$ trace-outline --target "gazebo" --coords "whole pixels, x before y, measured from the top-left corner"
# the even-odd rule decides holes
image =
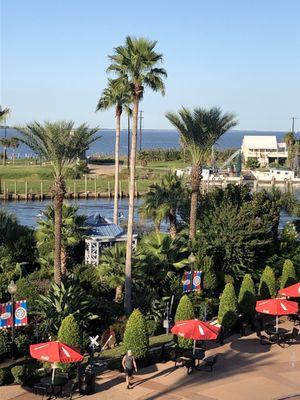
[[[127,235],[124,231],[120,226],[115,224],[106,218],[100,215],[100,213],[96,213],[86,218],[87,233],[87,237],[85,240],[85,263],[88,264],[99,265],[99,258],[101,253],[105,248],[110,247],[119,242],[127,242]],[[136,245],[137,240],[137,236],[135,233],[133,236],[133,244]]]

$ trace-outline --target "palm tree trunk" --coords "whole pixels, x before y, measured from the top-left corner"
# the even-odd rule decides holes
[[[61,284],[61,241],[62,237],[61,233],[62,225],[62,210],[63,202],[65,191],[65,186],[63,178],[59,177],[59,178],[55,179],[53,190],[54,194],[54,210],[55,214],[54,217],[54,225],[55,223],[54,230],[54,280],[56,284]]]
[[[67,268],[66,269],[67,263],[67,251],[63,246],[61,249],[61,276],[64,277],[66,276]]]
[[[161,227],[161,221],[157,222],[155,222],[155,231],[156,233],[160,233]]]
[[[116,287],[115,298],[115,302],[117,303],[121,303],[122,299],[123,291],[123,287],[124,286],[120,285]]]
[[[171,210],[169,214],[169,222],[170,226],[169,227],[169,231],[171,238],[175,238],[177,234],[177,227],[176,212],[175,214],[174,210]]]
[[[6,146],[3,146],[3,164],[5,167],[6,163]]]
[[[137,133],[138,117],[139,99],[136,94],[134,98],[133,119],[133,125],[131,143],[130,165],[129,188],[129,205],[128,216],[127,239],[126,255],[125,272],[125,287],[124,306],[125,312],[129,314],[132,308],[131,300],[132,282],[131,274],[132,272],[132,247],[133,235],[134,213],[135,186],[135,178],[136,156]]]
[[[129,171],[130,165],[130,115],[128,112],[127,121],[127,167]]]
[[[114,215],[113,220],[114,224],[118,224],[118,207],[119,185],[119,158],[120,136],[120,125],[121,111],[119,107],[117,107],[116,110],[116,131],[115,152],[115,175],[114,196]]]
[[[15,165],[15,148],[13,151],[13,165]]]
[[[190,217],[190,221],[189,238],[191,239],[195,239],[196,235],[196,230],[197,212],[198,194],[199,196],[200,180],[201,175],[200,166],[196,164],[192,166],[191,177],[191,185],[192,191],[191,198]]]

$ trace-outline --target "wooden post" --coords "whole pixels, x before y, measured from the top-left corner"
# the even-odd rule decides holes
[[[14,184],[14,189],[15,199],[17,199],[17,182],[15,179]]]
[[[138,190],[137,185],[137,181],[135,181],[135,196],[138,197]]]
[[[120,192],[119,197],[122,198],[123,197],[122,190],[122,181],[119,181],[119,194]]]
[[[74,200],[76,197],[76,180],[74,180],[73,196]]]
[[[25,181],[25,199],[27,202],[28,198],[28,183],[29,182]]]
[[[95,178],[94,181],[94,194],[96,200],[97,197],[97,178]]]
[[[108,181],[108,197],[111,198],[111,194],[110,181]]]
[[[41,181],[40,186],[40,198],[42,201],[44,196],[43,191],[43,181]]]
[[[7,182],[3,181],[3,195],[4,201],[6,198],[6,183]]]

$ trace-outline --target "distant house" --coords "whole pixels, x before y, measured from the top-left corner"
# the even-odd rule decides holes
[[[102,252],[105,248],[110,247],[119,242],[127,242],[127,235],[121,227],[113,223],[109,220],[99,214],[101,213],[95,213],[87,218],[85,223],[87,228],[87,236],[85,240],[85,263],[88,264],[98,265],[100,256]],[[137,239],[137,235],[133,234],[133,243],[135,246]]]
[[[262,167],[269,166],[269,164],[276,162],[280,164],[284,164],[288,157],[288,153],[286,143],[282,142],[277,142],[276,136],[244,136],[241,148],[243,159],[245,163],[250,159],[257,159]]]

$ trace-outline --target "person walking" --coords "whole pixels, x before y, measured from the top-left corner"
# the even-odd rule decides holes
[[[133,371],[137,372],[137,369],[136,362],[131,350],[128,350],[126,354],[124,356],[122,360],[122,366],[123,366],[126,378],[126,385],[127,389],[131,389],[131,381],[133,377]]]

